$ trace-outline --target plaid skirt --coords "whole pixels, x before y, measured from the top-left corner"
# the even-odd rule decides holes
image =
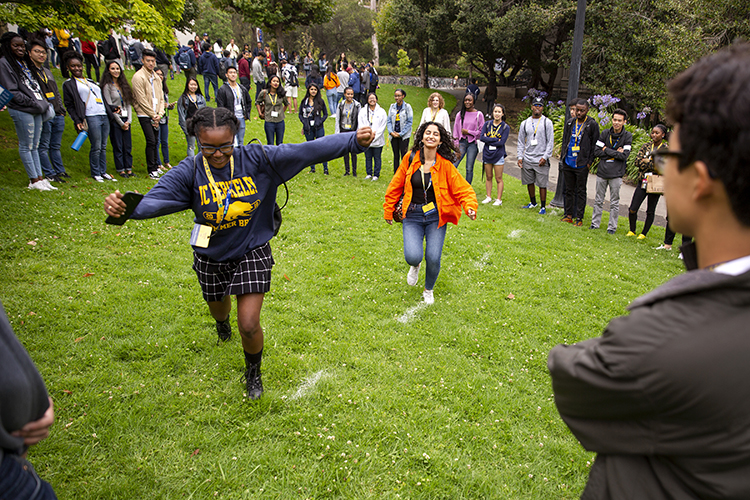
[[[219,262],[194,252],[194,261],[193,268],[197,275],[202,291],[204,299],[208,302],[221,301],[226,295],[240,295],[252,293],[265,293],[270,290],[271,272],[274,262],[269,242],[263,245],[252,249],[239,260],[224,262]]]

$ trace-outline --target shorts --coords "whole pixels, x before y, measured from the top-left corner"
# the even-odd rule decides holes
[[[284,87],[286,95],[286,96],[290,98],[297,98],[298,96],[298,87],[296,86],[286,86]]]
[[[269,242],[263,245],[252,249],[241,258],[235,261],[219,262],[194,252],[194,263],[193,268],[197,275],[202,291],[204,299],[208,302],[221,301],[226,295],[242,295],[252,293],[266,293],[270,290],[271,272],[274,262]]]
[[[501,158],[498,162],[493,164],[495,166],[504,166],[505,162],[505,158]]]
[[[524,159],[522,165],[521,173],[522,185],[534,184],[540,188],[547,188],[549,177],[549,161],[546,166],[541,167],[538,163],[530,162]]]

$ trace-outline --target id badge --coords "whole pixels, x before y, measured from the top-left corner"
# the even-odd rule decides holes
[[[199,224],[195,224],[193,229],[191,233],[190,242],[191,245],[201,248],[206,248],[208,247],[212,231],[211,226],[203,225]]]
[[[275,118],[279,116],[279,115],[278,111],[272,111],[270,116]]]
[[[536,139],[532,139],[530,143],[531,146],[535,146],[538,145],[538,140]]]
[[[493,151],[497,149],[495,146],[488,146],[488,150],[491,151]]]
[[[127,110],[121,108],[120,115],[122,117],[126,118],[128,116],[127,111]]]
[[[315,124],[315,120],[310,120],[310,126],[314,126]]]
[[[52,100],[56,97],[55,96],[54,92],[47,92],[45,95],[48,100]]]
[[[96,96],[95,101],[96,103],[101,104],[103,103],[101,102],[103,102],[101,98],[97,97]]]
[[[424,215],[430,215],[436,211],[436,208],[434,202],[430,202],[422,206],[423,214]]]
[[[574,152],[576,152],[580,151],[580,147],[578,146],[574,146],[570,149]]]
[[[613,163],[614,161],[614,159],[610,159],[606,160],[606,163]]]

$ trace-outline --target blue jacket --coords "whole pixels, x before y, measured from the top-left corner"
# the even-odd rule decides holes
[[[361,83],[359,74],[357,71],[353,71],[349,77],[349,81],[348,86],[352,88],[355,94],[362,93],[361,87]]]
[[[199,74],[207,74],[218,75],[219,71],[219,60],[212,51],[207,51],[202,53],[198,60],[198,67],[197,69]]]
[[[400,114],[400,133],[401,138],[409,139],[412,131],[413,115],[412,107],[408,103],[404,102]],[[395,132],[395,121],[397,113],[397,106],[395,102],[389,108],[387,125],[388,133]]]
[[[231,187],[233,193],[227,214],[219,225],[218,220],[224,214],[219,212],[218,205],[202,164],[202,153],[184,160],[176,167],[168,171],[143,198],[132,215],[132,219],[146,219],[178,212],[189,209],[193,211],[195,224],[210,225],[214,230],[207,248],[193,247],[196,253],[220,262],[225,262],[239,259],[252,249],[265,244],[273,237],[273,216],[278,186],[291,178],[310,165],[330,161],[350,152],[361,153],[366,149],[357,144],[356,134],[335,134],[309,142],[276,146],[263,146],[252,144],[234,149],[234,176],[230,179],[230,164],[220,169],[209,167],[223,198]],[[272,165],[271,169],[266,162],[261,147],[265,150]]]
[[[495,127],[492,120],[484,122],[479,140],[484,143],[484,147],[482,155],[484,164],[496,164],[501,162],[507,155],[505,145],[509,135],[510,127],[505,121],[501,122],[500,137],[489,136],[490,131]]]

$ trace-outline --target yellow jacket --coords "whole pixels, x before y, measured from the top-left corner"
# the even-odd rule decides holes
[[[472,208],[476,213],[478,204],[475,192],[469,183],[464,179],[451,162],[437,154],[436,164],[431,167],[431,176],[439,217],[439,228],[448,222],[457,224],[460,218],[462,205],[465,212]],[[403,209],[405,215],[412,198],[412,189],[411,178],[415,171],[421,167],[419,151],[415,155],[410,165],[409,163],[410,151],[403,158],[386,191],[384,206],[384,218],[392,221],[394,208],[403,192]]]

